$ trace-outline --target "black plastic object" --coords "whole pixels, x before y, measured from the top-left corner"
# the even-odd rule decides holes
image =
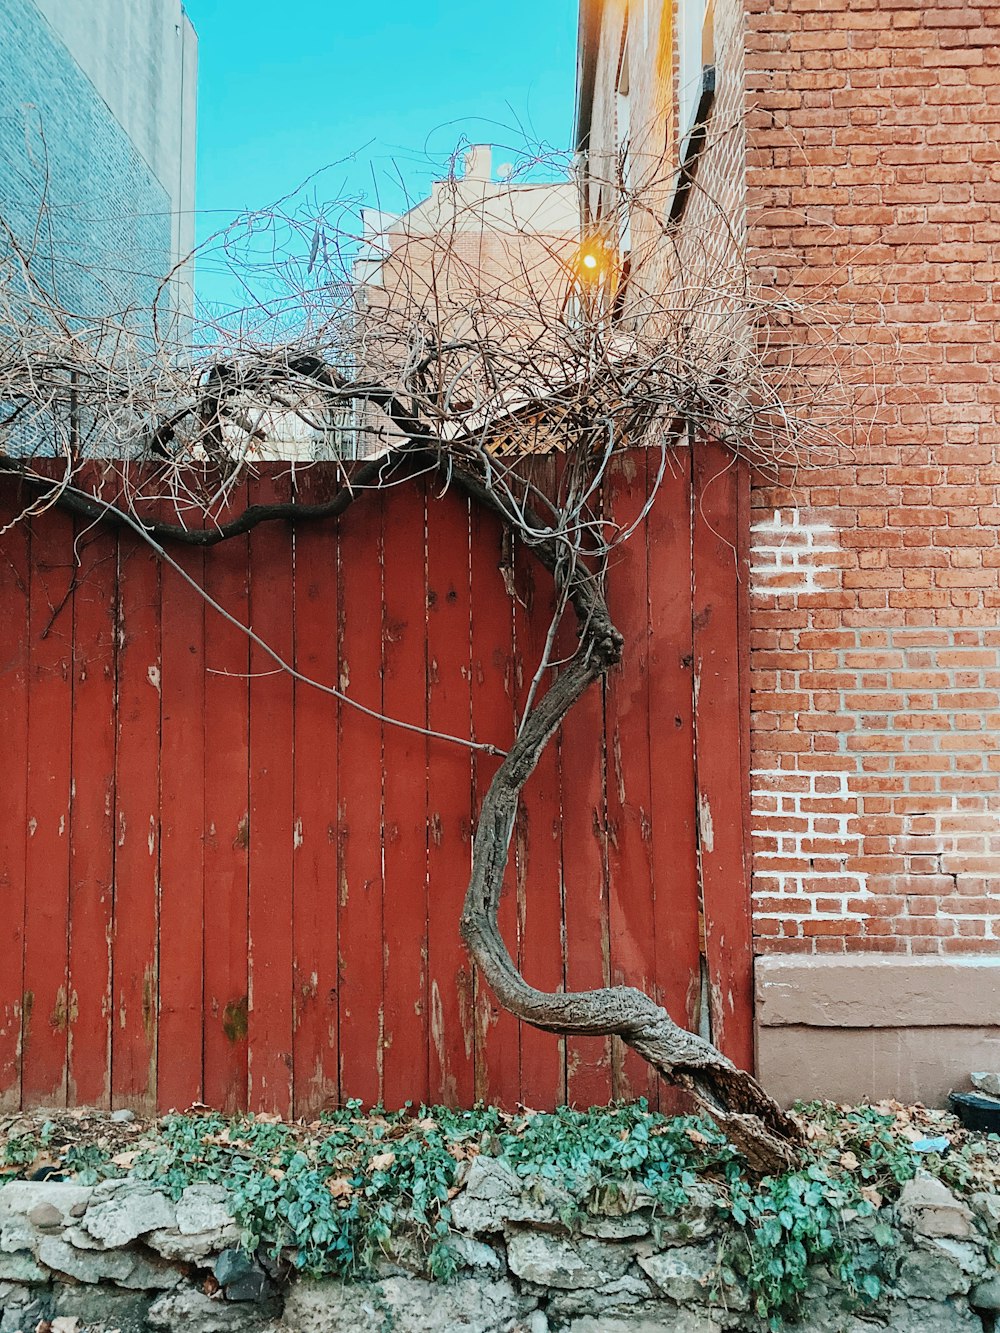
[[[1000,1133],[1000,1099],[976,1092],[950,1093],[951,1108],[965,1127],[970,1130],[987,1133]]]

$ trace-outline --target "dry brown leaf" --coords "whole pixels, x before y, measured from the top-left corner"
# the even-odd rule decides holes
[[[880,1207],[883,1201],[882,1196],[878,1190],[872,1185],[866,1185],[860,1189],[860,1195],[876,1209]]]
[[[137,1151],[127,1151],[115,1155],[110,1159],[111,1163],[124,1169],[130,1169],[139,1154]]]
[[[692,1143],[697,1146],[702,1147],[707,1145],[708,1141],[707,1137],[694,1128],[688,1127],[686,1131],[687,1136]]]
[[[446,1150],[453,1159],[459,1162],[463,1162],[468,1161],[479,1155],[481,1150],[478,1144],[470,1142],[448,1143]]]
[[[377,1154],[370,1159],[369,1166],[372,1171],[384,1171],[389,1169],[396,1160],[396,1154],[392,1151],[381,1154]]]
[[[348,1178],[339,1178],[331,1179],[326,1182],[326,1188],[334,1198],[345,1198],[350,1196],[353,1192],[353,1186]]]
[[[848,1150],[841,1154],[839,1160],[841,1165],[849,1171],[855,1171],[858,1167],[859,1163],[857,1157],[852,1151]]]

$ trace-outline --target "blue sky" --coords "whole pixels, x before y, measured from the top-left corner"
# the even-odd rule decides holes
[[[199,237],[204,239],[241,211],[266,207],[320,168],[355,153],[355,158],[322,174],[312,187],[317,197],[330,199],[362,192],[391,210],[402,203],[397,171],[418,196],[432,173],[428,159],[445,159],[460,139],[515,144],[525,138],[561,149],[570,146],[574,92],[577,0],[505,0],[501,5],[465,0],[430,0],[421,5],[400,0],[348,4],[343,0],[295,0],[278,6],[271,0],[184,0],[199,37],[198,183]],[[208,261],[199,268],[199,287],[204,297],[223,298],[227,283]]]

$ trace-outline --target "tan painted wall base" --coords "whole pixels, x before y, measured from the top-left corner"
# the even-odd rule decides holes
[[[970,1070],[1000,1070],[1000,956],[957,960],[938,958],[905,959],[887,956],[786,958],[773,955],[756,960],[757,1074],[764,1086],[783,1104],[818,1097],[844,1102],[886,1098],[944,1106],[950,1091],[970,1088]]]

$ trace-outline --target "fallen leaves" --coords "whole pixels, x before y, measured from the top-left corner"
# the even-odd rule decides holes
[[[446,1147],[448,1154],[455,1160],[459,1162],[469,1161],[478,1156],[481,1150],[479,1144],[471,1141],[450,1142]]]

